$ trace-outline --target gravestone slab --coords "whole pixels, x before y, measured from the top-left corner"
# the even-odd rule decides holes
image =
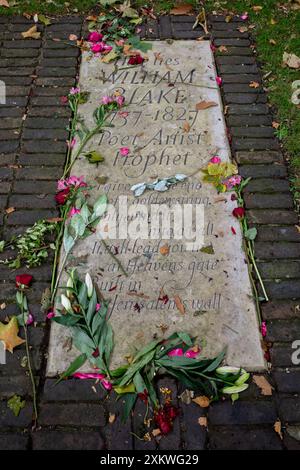
[[[90,93],[88,102],[80,106],[80,113],[88,126],[92,126],[92,114],[103,96],[118,92],[125,96],[127,108],[122,108],[127,114],[115,112],[110,118],[114,127],[107,127],[102,134],[94,137],[85,150],[98,150],[106,159],[97,168],[82,157],[74,165],[72,174],[83,177],[93,187],[92,200],[105,191],[110,203],[117,207],[121,199],[127,197],[127,207],[121,206],[118,214],[122,229],[128,224],[128,231],[106,241],[126,272],[126,276],[105,248],[97,232],[77,245],[68,266],[77,266],[79,275],[89,271],[105,298],[110,300],[109,313],[115,336],[115,348],[111,365],[120,365],[131,354],[156,336],[168,336],[175,331],[184,330],[196,336],[204,356],[212,356],[227,348],[226,363],[254,370],[264,369],[264,362],[256,310],[252,294],[239,223],[231,214],[236,204],[229,193],[219,196],[212,185],[203,182],[201,170],[213,155],[219,155],[223,161],[230,161],[230,150],[227,139],[220,94],[216,81],[216,72],[209,42],[183,41],[169,42],[155,41],[143,67],[128,67],[127,63],[103,64],[100,59],[83,52],[80,76],[80,89]],[[176,204],[183,209],[187,204],[203,208],[204,220],[194,220],[192,228],[196,228],[199,239],[203,236],[203,246],[190,243],[187,234],[179,240],[172,229],[170,240],[164,229],[150,240],[141,235],[134,239],[132,223],[134,210],[139,209],[139,224],[151,221],[151,208],[161,207],[164,221],[168,220],[168,210]],[[74,348],[66,347],[70,331],[52,322],[47,375],[52,376],[63,371],[78,354]],[[174,176],[182,173],[188,177],[164,192],[148,190],[136,198],[130,189],[132,185],[143,182],[151,183],[157,178]],[[216,106],[197,111],[196,104],[204,100],[216,102]],[[128,156],[121,156],[119,148],[127,146],[130,151]],[[98,176],[107,176],[107,181],[104,185],[97,182]],[[113,219],[106,220],[106,231],[113,227]],[[86,372],[91,370],[87,364],[81,369]]]

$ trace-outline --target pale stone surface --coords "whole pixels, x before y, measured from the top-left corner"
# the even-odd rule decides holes
[[[100,59],[90,58],[84,52],[80,75],[80,88],[90,92],[89,102],[80,106],[80,112],[88,126],[92,126],[92,114],[102,96],[118,90],[126,97],[128,116],[113,115],[114,128],[108,128],[89,143],[88,150],[98,150],[105,158],[105,162],[97,167],[91,165],[82,157],[74,166],[73,175],[84,175],[89,184],[94,184],[93,198],[106,191],[110,203],[116,203],[119,196],[127,196],[129,205],[139,203],[154,204],[183,203],[204,204],[204,246],[213,245],[214,254],[188,251],[184,240],[135,240],[125,239],[107,240],[128,274],[126,278],[98,239],[98,233],[79,243],[73,253],[72,265],[77,265],[80,273],[90,272],[106,299],[110,299],[110,318],[115,334],[115,348],[112,365],[119,365],[134,349],[142,346],[156,335],[167,336],[177,330],[185,330],[196,336],[203,347],[203,355],[212,356],[227,348],[226,363],[254,370],[265,368],[258,324],[238,221],[230,214],[236,205],[227,194],[220,197],[212,186],[202,182],[202,174],[198,170],[207,164],[212,155],[217,154],[225,161],[230,161],[230,150],[228,145],[220,95],[215,79],[216,75],[209,42],[177,41],[170,44],[158,41],[153,43],[153,50],[148,53],[149,59],[142,67],[119,69],[112,80],[114,65],[101,63]],[[79,352],[74,349],[67,351],[69,330],[52,323],[48,367],[48,375],[54,375],[64,370]],[[154,178],[171,176],[182,172],[190,177],[163,193],[148,190],[138,198],[134,198],[130,189],[133,184],[145,181],[152,182]],[[217,102],[218,106],[196,112],[195,104],[204,100]],[[185,305],[185,314],[180,313],[175,303],[176,295]],[[118,149],[127,145],[130,149],[129,157],[121,157]],[[108,178],[106,185],[98,185],[94,179],[105,174]],[[167,243],[171,249],[168,255],[161,255],[159,248]],[[169,300],[165,305],[160,299],[162,287]],[[231,227],[235,227],[236,235],[232,233]],[[81,370],[89,371],[86,364]]]

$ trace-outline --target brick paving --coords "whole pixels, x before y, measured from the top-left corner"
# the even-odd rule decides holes
[[[215,51],[218,73],[223,79],[222,93],[233,154],[243,176],[253,178],[245,190],[245,201],[250,225],[258,227],[258,235],[255,247],[259,266],[271,301],[262,305],[262,315],[267,324],[272,366],[268,379],[274,387],[273,396],[263,396],[253,383],[233,406],[229,400],[213,404],[206,410],[194,404],[185,405],[179,401],[180,417],[176,420],[173,432],[158,444],[158,449],[265,449],[300,449],[300,442],[290,436],[300,426],[300,368],[291,363],[292,342],[300,338],[300,238],[295,226],[298,222],[289,187],[287,166],[272,127],[272,111],[262,86],[262,79],[255,55],[255,45],[247,32],[240,33],[237,28],[245,24],[234,20],[227,24],[222,16],[209,17],[210,33],[216,47],[225,45],[227,53]],[[80,16],[57,17],[48,27],[39,25],[42,40],[23,40],[21,34],[33,23],[22,17],[0,17],[0,79],[7,83],[7,103],[0,106],[0,221],[2,225],[0,237],[5,239],[20,232],[40,218],[57,216],[54,201],[56,180],[61,176],[65,159],[67,134],[65,130],[70,116],[69,108],[61,103],[60,98],[75,84],[80,60],[78,49],[67,40],[70,34],[81,35],[86,29]],[[54,379],[45,379],[49,327],[40,311],[40,298],[51,277],[50,258],[49,263],[32,270],[35,281],[29,295],[30,307],[38,323],[37,328],[29,328],[35,374],[38,380],[39,412],[39,430],[31,432],[32,406],[29,380],[20,364],[26,350],[19,348],[7,358],[8,364],[0,369],[0,449],[116,449],[155,450],[156,442],[142,442],[132,435],[143,435],[144,404],[138,403],[133,418],[123,425],[120,421],[121,402],[116,403],[113,395],[107,397],[98,384],[96,394],[91,387],[94,382],[70,380],[53,387]],[[157,21],[150,20],[142,29],[141,36],[150,39],[196,39],[204,34],[199,28],[192,30],[195,18],[188,16],[163,16]],[[15,273],[0,264],[1,302],[7,302],[7,308],[0,311],[0,321],[16,310],[13,304]],[[26,405],[17,419],[7,407],[6,399],[16,393],[26,398]],[[162,377],[160,385],[171,387],[175,399],[184,390],[174,381]],[[274,430],[273,426],[279,418],[282,424],[283,441]],[[208,428],[199,426],[197,419],[202,416],[207,416]],[[117,414],[114,424],[108,423],[109,413]],[[261,83],[259,88],[249,88],[250,81]],[[3,210],[14,206],[17,210],[8,215]]]

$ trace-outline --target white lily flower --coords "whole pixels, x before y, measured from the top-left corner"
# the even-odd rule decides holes
[[[93,293],[93,283],[91,277],[89,273],[86,273],[85,279],[85,283],[87,287],[87,292],[88,298],[91,298]]]
[[[68,313],[73,313],[72,307],[69,299],[63,294],[61,296],[61,303],[62,305]]]

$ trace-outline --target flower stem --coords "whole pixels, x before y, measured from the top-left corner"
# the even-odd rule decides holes
[[[26,352],[27,358],[27,364],[31,382],[32,388],[33,399],[34,419],[34,428],[36,425],[38,417],[37,402],[36,386],[31,363],[29,345],[28,337],[27,324],[27,318],[25,317],[25,313],[23,305],[24,292],[22,290],[22,303],[21,310],[24,327],[25,341]]]
[[[117,264],[122,272],[126,277],[128,277],[128,273],[125,270],[121,263],[115,255],[113,254],[108,245],[105,241],[105,240],[101,238],[101,242],[102,242],[105,248],[110,255]]]

